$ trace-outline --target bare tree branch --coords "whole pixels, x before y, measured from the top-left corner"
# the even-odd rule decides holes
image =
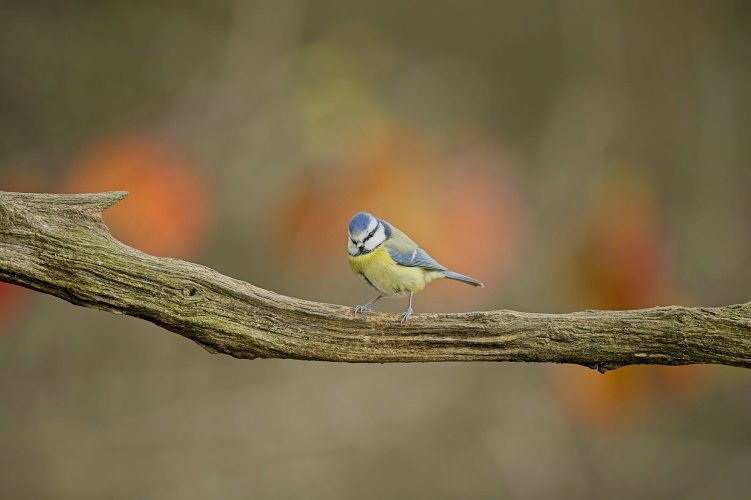
[[[574,363],[604,371],[631,364],[678,365],[704,362],[751,368],[751,303],[716,308],[671,306],[629,311],[589,311],[566,314],[535,314],[501,310],[458,314],[416,314],[402,327],[394,314],[377,313],[355,316],[349,307],[311,302],[282,296],[189,262],[151,256],[114,240],[101,218],[102,211],[127,196],[125,192],[73,195],[10,193],[0,191],[0,280],[51,294],[78,305],[141,318],[195,341],[210,351],[251,359],[256,357],[357,362],[480,361],[512,361]]]

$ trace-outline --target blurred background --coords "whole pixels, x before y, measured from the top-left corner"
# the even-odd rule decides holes
[[[82,0],[3,3],[0,18],[0,190],[52,192],[130,191],[130,196],[105,214],[114,236],[151,254],[187,258],[265,288],[304,299],[351,305],[365,302],[373,295],[351,273],[346,262],[346,225],[353,212],[367,210],[395,223],[445,265],[483,280],[488,288],[480,291],[451,282],[438,282],[416,297],[416,312],[494,309],[558,312],[592,308],[624,309],[670,304],[712,306],[751,301],[751,57],[751,3],[741,0],[667,0],[401,1]],[[0,283],[0,496],[7,498],[596,498],[739,498],[751,488],[751,371],[707,366],[626,368],[602,375],[581,367],[510,364],[355,365],[271,360],[240,361],[214,354],[145,322],[75,307],[59,300]],[[392,301],[379,308],[399,312],[405,301]]]

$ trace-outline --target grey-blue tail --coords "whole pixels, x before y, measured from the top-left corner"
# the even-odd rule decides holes
[[[457,273],[450,271],[445,271],[443,275],[447,278],[463,282],[469,284],[473,286],[482,288],[484,285],[483,283],[473,278]]]

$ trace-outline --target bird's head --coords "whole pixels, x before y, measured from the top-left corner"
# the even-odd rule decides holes
[[[361,255],[371,252],[387,240],[390,234],[391,230],[387,223],[378,219],[372,215],[366,212],[359,212],[353,216],[349,223],[348,234],[349,238],[348,243],[348,251],[351,256]]]

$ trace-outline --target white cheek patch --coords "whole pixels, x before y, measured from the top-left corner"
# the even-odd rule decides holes
[[[348,239],[348,253],[353,256],[357,254],[358,252],[357,246],[350,240],[352,239]]]
[[[383,243],[386,239],[385,229],[382,224],[378,224],[378,228],[374,234],[370,239],[366,241],[364,246],[366,251],[370,252]]]

